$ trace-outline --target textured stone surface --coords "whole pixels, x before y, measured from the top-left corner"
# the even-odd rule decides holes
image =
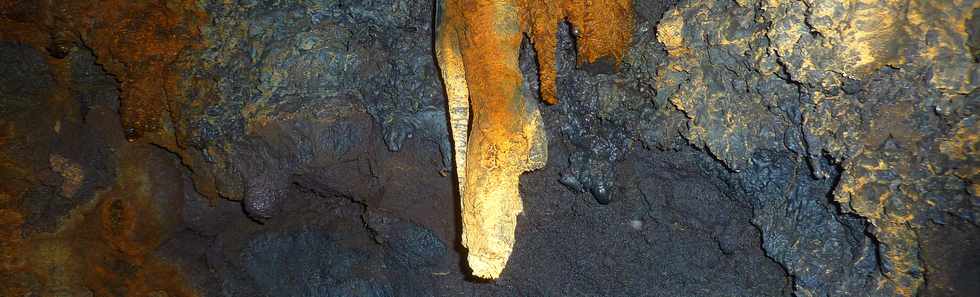
[[[548,135],[548,164],[520,179],[525,213],[517,218],[515,244],[508,266],[494,283],[468,282],[458,235],[461,231],[453,179],[443,175],[452,163],[444,93],[432,46],[434,3],[427,1],[375,0],[367,1],[178,1],[125,3],[116,1],[0,1],[0,198],[0,295],[157,296],[353,295],[358,296],[870,296],[976,296],[978,183],[977,1],[636,1],[633,41],[618,69],[605,63],[578,64],[573,27],[559,26],[556,42],[556,91],[562,102],[540,110]],[[541,93],[534,50],[524,41],[520,67],[528,98]]]
[[[976,168],[976,153],[964,153],[954,162],[940,147],[960,146],[949,142],[969,141],[948,127],[973,125],[978,69],[967,48],[966,20],[978,4],[971,1],[858,2],[842,1],[752,1],[699,3],[683,2],[666,14],[657,33],[671,59],[659,69],[657,100],[667,100],[688,117],[688,127],[680,132],[693,144],[706,150],[737,173],[750,165],[754,152],[765,149],[789,150],[805,159],[815,179],[832,178],[833,165],[841,170],[832,196],[844,213],[853,213],[871,223],[867,233],[877,242],[876,251],[882,261],[873,291],[883,295],[913,295],[923,286],[924,276],[915,230],[932,217],[944,212],[959,213],[974,223],[977,203],[975,173],[957,172],[958,168]],[[798,278],[797,288],[804,293],[821,295],[824,285]],[[969,143],[960,148],[945,151],[971,150]]]

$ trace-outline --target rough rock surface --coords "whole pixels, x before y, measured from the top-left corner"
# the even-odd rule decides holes
[[[751,167],[757,152],[765,150],[788,150],[807,162],[815,184],[830,178],[835,183],[832,198],[843,214],[853,214],[870,223],[866,234],[874,240],[880,268],[864,270],[875,273],[862,291],[874,295],[915,295],[926,281],[916,230],[949,212],[975,224],[978,207],[975,109],[980,69],[968,49],[966,23],[980,3],[969,1],[870,1],[771,1],[699,2],[681,2],[664,16],[656,34],[668,51],[668,62],[658,66],[657,100],[668,102],[687,116],[687,127],[679,131],[691,144],[703,148],[736,173]],[[782,262],[796,278],[795,286],[802,295],[836,295],[847,292],[820,278],[819,271]],[[766,244],[770,256],[782,253],[784,249]],[[817,254],[836,250],[825,247],[801,252]],[[783,231],[763,236],[786,237]],[[751,172],[738,174],[755,178]]]
[[[432,50],[433,2],[404,0],[240,1],[0,1],[0,219],[0,295],[141,296],[821,296],[978,296],[975,259],[980,258],[978,129],[978,1],[637,1],[634,41],[618,70],[601,63],[577,65],[569,26],[558,31],[556,64],[560,104],[542,109],[550,143],[548,165],[521,178],[524,205],[510,262],[497,283],[468,281],[458,242],[460,228],[453,179],[442,175],[452,164],[442,89]],[[538,91],[535,60],[525,56],[522,68],[532,93]]]

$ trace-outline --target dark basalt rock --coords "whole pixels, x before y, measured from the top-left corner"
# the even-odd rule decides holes
[[[116,178],[115,165],[117,156],[112,151],[119,142],[106,136],[118,136],[118,85],[95,62],[91,52],[84,49],[73,52],[70,56],[72,67],[70,75],[70,93],[60,102],[50,99],[56,95],[56,82],[51,69],[45,62],[41,53],[30,47],[0,42],[0,64],[6,65],[0,84],[0,109],[3,117],[13,129],[24,132],[17,141],[6,147],[6,154],[12,159],[31,164],[29,169],[36,174],[37,182],[25,193],[24,206],[29,232],[52,232],[73,209],[91,200],[98,190],[106,187]]]
[[[391,288],[382,281],[358,278],[355,271],[358,266],[364,265],[369,256],[365,253],[341,247],[326,233],[307,231],[299,231],[283,234],[261,234],[247,243],[242,253],[245,271],[264,295],[313,296],[392,296]]]
[[[447,247],[433,231],[392,216],[374,211],[369,211],[364,214],[364,219],[367,226],[372,232],[374,240],[385,247],[392,256],[393,264],[412,269],[423,269],[435,267],[445,260],[447,253]]]

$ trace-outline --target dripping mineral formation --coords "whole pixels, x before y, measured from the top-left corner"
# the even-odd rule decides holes
[[[446,0],[441,2],[436,47],[447,95],[462,212],[462,243],[468,250],[467,259],[473,275],[494,280],[501,274],[513,249],[518,215],[522,212],[523,204],[519,191],[519,177],[524,172],[541,168],[547,159],[547,141],[537,104],[525,101],[521,93],[523,81],[518,59],[525,32],[530,36],[538,57],[541,81],[541,98],[549,104],[557,103],[555,88],[555,52],[559,24],[567,19],[577,28],[580,62],[594,63],[603,58],[612,59],[617,66],[632,38],[633,26],[632,2],[628,0],[585,1],[513,0]]]

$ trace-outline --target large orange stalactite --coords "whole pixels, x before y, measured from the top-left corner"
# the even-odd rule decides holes
[[[589,1],[585,0],[550,1],[538,0],[446,0],[441,3],[436,49],[446,88],[462,208],[463,243],[468,249],[468,262],[475,276],[492,279],[498,277],[503,270],[514,245],[517,216],[523,210],[519,189],[519,178],[522,173],[542,167],[545,163],[547,146],[539,113],[534,103],[525,101],[522,95],[523,80],[518,64],[519,50],[525,34],[530,37],[538,54],[542,99],[549,104],[557,103],[555,84],[555,49],[559,24],[567,19],[576,27],[578,42],[579,62],[594,62],[607,56],[619,62],[632,39],[633,23],[632,4],[630,0]]]

